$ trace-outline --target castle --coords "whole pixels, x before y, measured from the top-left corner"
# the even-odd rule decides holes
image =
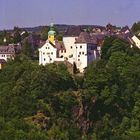
[[[45,65],[50,63],[61,62],[67,61],[73,65],[75,64],[78,70],[82,73],[83,73],[85,68],[94,60],[98,59],[100,57],[96,42],[89,33],[85,32],[82,32],[79,26],[70,26],[65,33],[63,37],[62,41],[60,41],[56,40],[55,35],[56,37],[56,31],[55,33],[53,24],[51,24],[50,29],[48,33],[48,39],[45,43],[40,49],[39,47],[39,65]]]

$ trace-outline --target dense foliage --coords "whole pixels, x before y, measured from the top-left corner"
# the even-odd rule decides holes
[[[132,33],[139,34],[140,32],[140,20],[139,22],[135,22],[132,27],[131,30],[134,32]]]
[[[140,60],[140,51],[135,48],[130,48],[129,44],[125,41],[114,37],[107,37],[104,42],[102,52],[102,59],[92,63],[87,69],[83,77],[69,74],[65,65],[61,64],[58,65],[54,64],[50,64],[46,66],[38,66],[38,63],[23,55],[17,56],[14,61],[9,61],[0,72],[0,139],[5,140],[81,140],[136,140],[140,139]]]

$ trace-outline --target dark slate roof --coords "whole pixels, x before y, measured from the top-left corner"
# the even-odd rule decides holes
[[[91,34],[93,33],[89,34],[93,37],[91,38],[96,38],[98,40],[104,40],[104,39],[106,35],[102,34]]]
[[[132,38],[134,35],[132,32],[129,32],[124,35],[127,37]]]
[[[126,26],[122,28],[121,31],[122,32],[126,32],[127,30],[131,31],[130,30],[128,26]]]
[[[64,34],[65,37],[75,37],[79,36],[82,30],[80,26],[76,26],[72,25],[70,26],[69,26]]]
[[[85,32],[81,32],[78,38],[77,38],[75,43],[91,43],[96,44],[97,42],[97,38],[95,36],[91,36],[89,33]]]
[[[10,45],[6,46],[0,46],[0,54],[15,54],[15,49],[14,45]]]
[[[0,64],[6,63],[7,62],[3,59],[0,59]]]
[[[55,44],[53,44],[50,40],[49,42],[53,47],[58,49],[59,50],[66,50],[65,47],[64,43],[61,41],[55,40]]]
[[[56,39],[55,44],[56,48],[59,50],[66,50],[65,47],[64,43],[61,41],[57,41]]]

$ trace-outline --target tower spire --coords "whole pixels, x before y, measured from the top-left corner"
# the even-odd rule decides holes
[[[48,33],[48,39],[51,43],[55,44],[54,43],[56,32],[54,30],[54,24],[52,22],[50,25],[50,29]]]

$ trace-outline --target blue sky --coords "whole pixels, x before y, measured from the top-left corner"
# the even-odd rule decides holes
[[[4,29],[13,28],[14,26],[25,27],[29,27],[41,25],[46,25],[51,24],[49,23],[53,21],[56,24],[77,24],[75,25],[84,24],[105,25],[108,23],[111,23],[119,26],[123,26],[127,25],[131,26],[135,21],[139,21],[140,19],[140,0],[0,0],[0,10],[1,8],[0,17],[0,29]]]

